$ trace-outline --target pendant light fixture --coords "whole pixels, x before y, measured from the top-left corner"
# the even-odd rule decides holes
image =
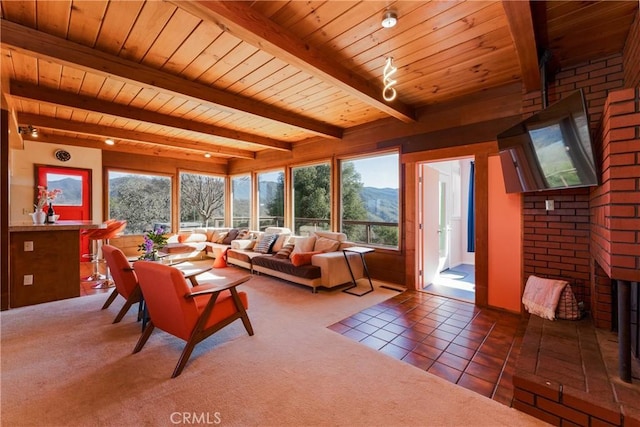
[[[393,58],[388,56],[383,72],[383,82],[384,86],[383,91],[383,98],[388,102],[392,101],[396,98],[397,94],[396,90],[393,86],[397,83],[397,80],[394,80],[390,77],[398,70],[393,64]]]

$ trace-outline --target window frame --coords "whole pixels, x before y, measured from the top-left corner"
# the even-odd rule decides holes
[[[339,201],[338,204],[338,219],[337,228],[340,232],[344,232],[343,221],[343,164],[346,162],[376,158],[395,155],[397,158],[397,202],[398,206],[397,231],[397,242],[396,246],[384,245],[373,243],[355,241],[347,233],[347,238],[360,246],[371,247],[380,250],[395,252],[400,252],[402,249],[402,205],[403,197],[400,190],[402,174],[402,168],[401,153],[397,149],[359,155],[350,155],[341,157],[337,159],[338,190],[337,192]]]

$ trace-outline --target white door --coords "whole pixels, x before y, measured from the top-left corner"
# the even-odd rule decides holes
[[[439,246],[439,213],[440,209],[439,196],[439,179],[440,175],[439,171],[426,165],[422,165],[423,192],[422,197],[423,202],[422,233],[423,257],[422,267],[423,281],[423,286],[425,287],[434,282],[439,272],[440,249]]]

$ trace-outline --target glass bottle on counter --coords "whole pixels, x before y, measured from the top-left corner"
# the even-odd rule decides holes
[[[55,223],[55,212],[52,206],[52,204],[50,201],[49,206],[47,212],[47,214],[46,223],[51,224]]]

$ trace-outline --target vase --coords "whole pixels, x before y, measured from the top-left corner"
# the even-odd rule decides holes
[[[46,219],[46,214],[44,211],[40,210],[39,211],[32,213],[28,214],[32,217],[33,224],[44,224]]]

